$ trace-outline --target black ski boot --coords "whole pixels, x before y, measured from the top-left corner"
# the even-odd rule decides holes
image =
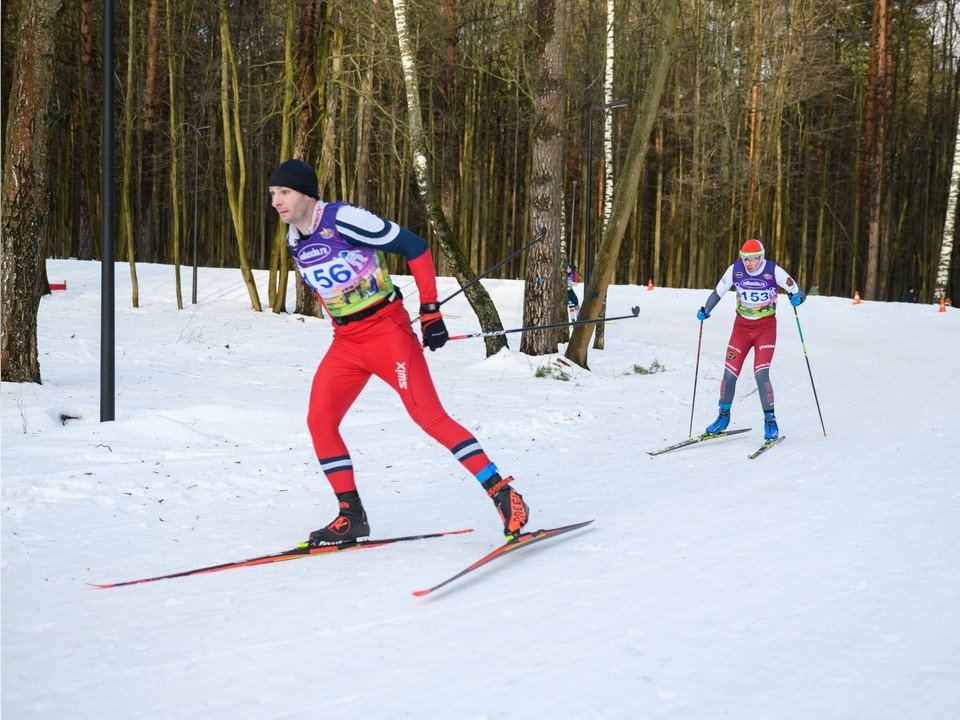
[[[308,546],[315,547],[353,541],[370,536],[370,529],[366,515],[357,492],[352,491],[337,494],[339,503],[340,515],[325,527],[312,532],[309,537]]]
[[[512,477],[503,478],[498,474],[494,474],[491,478],[481,484],[493,501],[499,513],[504,526],[504,533],[508,541],[512,541],[528,520],[529,508],[520,494],[513,489],[509,484],[513,479]]]

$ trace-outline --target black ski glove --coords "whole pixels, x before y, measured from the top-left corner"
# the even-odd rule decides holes
[[[425,303],[420,306],[420,318],[422,335],[424,346],[434,351],[444,346],[448,339],[449,335],[439,309],[439,303]]]

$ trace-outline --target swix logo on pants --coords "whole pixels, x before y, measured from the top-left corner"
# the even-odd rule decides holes
[[[397,362],[395,371],[397,375],[398,380],[399,388],[403,389],[407,389],[407,379],[406,362]]]

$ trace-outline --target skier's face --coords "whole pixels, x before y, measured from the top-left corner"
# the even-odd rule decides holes
[[[310,223],[312,219],[312,212],[316,205],[316,199],[287,187],[279,186],[271,186],[269,190],[271,197],[271,203],[283,222],[297,226],[302,232],[308,232]]]

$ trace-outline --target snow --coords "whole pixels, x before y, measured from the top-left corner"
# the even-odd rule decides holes
[[[590,349],[588,370],[518,353],[520,335],[510,335],[510,349],[486,359],[482,339],[454,341],[428,358],[446,410],[472,430],[531,506],[531,529],[597,519],[589,528],[511,555],[421,600],[410,595],[459,571],[502,541],[499,518],[473,478],[410,421],[390,389],[372,380],[344,422],[375,538],[474,527],[468,534],[105,590],[87,585],[135,579],[252,557],[292,547],[335,515],[335,500],[314,458],[304,416],[312,374],[332,335],[328,320],[252,312],[239,270],[200,269],[198,305],[189,304],[190,272],[183,272],[186,307],[176,310],[172,267],[138,264],[141,309],[130,308],[129,268],[116,266],[116,421],[100,423],[100,264],[48,260],[48,276],[70,288],[42,299],[39,326],[42,384],[2,384],[2,713],[4,718],[419,718],[946,719],[960,716],[960,496],[955,403],[960,394],[958,313],[930,306],[813,296],[797,310],[782,305],[772,377],[783,443],[755,461],[745,457],[762,442],[762,414],[750,372],[740,381],[731,424],[753,431],[654,458],[645,453],[689,436],[698,344],[701,348],[693,420],[695,434],[713,419],[734,302],[727,296],[701,328],[694,315],[710,291],[611,287],[608,314],[641,313],[607,326],[605,350]],[[509,328],[522,321],[522,282],[484,281]],[[461,294],[443,307],[452,335],[480,328]],[[409,309],[418,303],[409,277],[401,277]],[[440,278],[441,298],[455,291],[453,279]],[[255,274],[264,296],[267,275]]]

